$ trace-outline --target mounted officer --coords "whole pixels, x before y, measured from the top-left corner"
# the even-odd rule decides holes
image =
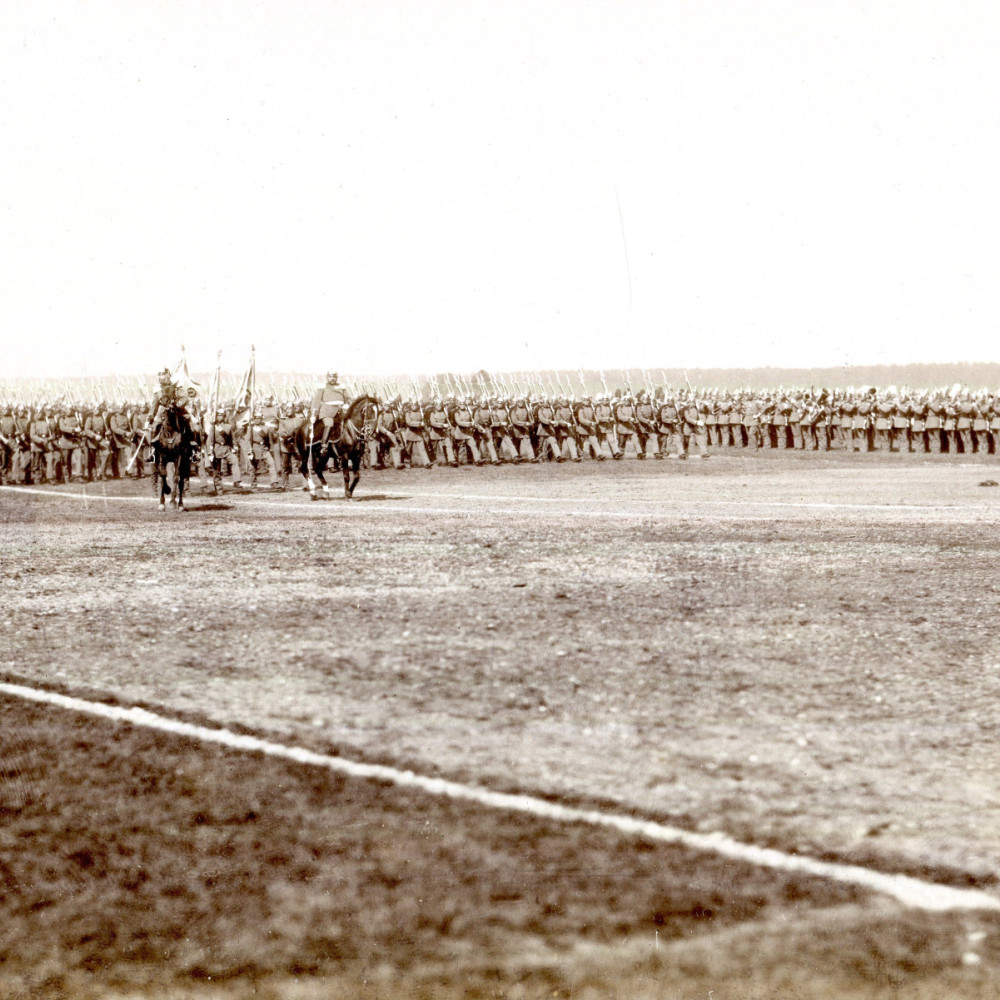
[[[180,394],[179,386],[172,381],[172,374],[166,367],[158,375],[159,385],[152,398],[149,409],[146,425],[149,432],[149,441],[154,443],[157,439],[162,425],[165,409],[172,407],[183,406],[185,401]]]
[[[332,435],[336,441],[340,436],[343,413],[349,400],[347,393],[339,384],[337,372],[330,370],[326,376],[326,383],[314,392],[310,406],[310,421],[314,426],[318,418],[323,424],[321,443],[325,450]]]

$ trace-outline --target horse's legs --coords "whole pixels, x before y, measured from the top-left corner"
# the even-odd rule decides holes
[[[311,461],[312,451],[308,450],[300,456],[298,470],[304,481],[304,489],[308,490],[312,498],[315,499],[315,485],[312,480],[310,466],[314,463]]]
[[[321,450],[314,464],[313,471],[318,480],[323,490],[324,498],[329,498],[329,488],[324,473],[329,463],[331,454],[329,447],[325,449]]]
[[[348,464],[345,460],[344,466],[345,470],[344,474],[345,478],[345,491],[347,498],[351,498],[360,479],[360,469],[363,452],[363,449],[357,451],[351,456],[350,468],[353,473],[353,478],[348,485]]]
[[[183,497],[187,479],[189,478],[190,472],[185,459],[179,459],[175,468],[175,498],[178,511],[184,509]]]

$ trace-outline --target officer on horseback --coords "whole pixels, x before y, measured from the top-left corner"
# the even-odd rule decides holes
[[[192,415],[189,411],[189,404],[193,404],[195,395],[191,389],[186,394],[177,383],[173,382],[172,375],[169,369],[165,368],[158,375],[159,385],[152,398],[145,424],[146,437],[149,444],[155,444],[159,440],[165,417],[169,408],[178,411],[182,418],[193,429]]]
[[[149,432],[150,441],[157,440],[165,409],[180,404],[178,387],[172,380],[172,373],[166,368],[159,373],[159,386],[152,398],[146,425]]]
[[[323,429],[320,443],[325,451],[331,437],[339,438],[344,409],[349,400],[346,391],[339,385],[337,372],[330,370],[326,376],[326,383],[314,392],[310,406],[310,421],[314,426],[317,420],[322,421]]]

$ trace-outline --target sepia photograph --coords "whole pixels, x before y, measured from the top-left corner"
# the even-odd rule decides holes
[[[364,0],[37,0],[0,9],[0,1000],[980,1000],[1000,995],[1000,199],[1000,7],[980,0],[578,0]]]

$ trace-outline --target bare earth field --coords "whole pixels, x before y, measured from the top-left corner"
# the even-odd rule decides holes
[[[163,512],[132,483],[0,492],[0,679],[258,734],[281,743],[730,836],[757,845],[1000,894],[1000,645],[998,641],[1000,490],[978,485],[1000,475],[1000,463],[948,456],[760,454],[671,462],[366,473],[355,500],[310,501],[304,493],[192,495],[189,513]],[[927,913],[831,880],[785,873],[598,829],[506,814],[2,696],[0,712],[0,997],[619,997],[623,998],[974,997],[1000,995],[1000,915],[994,912]]]

